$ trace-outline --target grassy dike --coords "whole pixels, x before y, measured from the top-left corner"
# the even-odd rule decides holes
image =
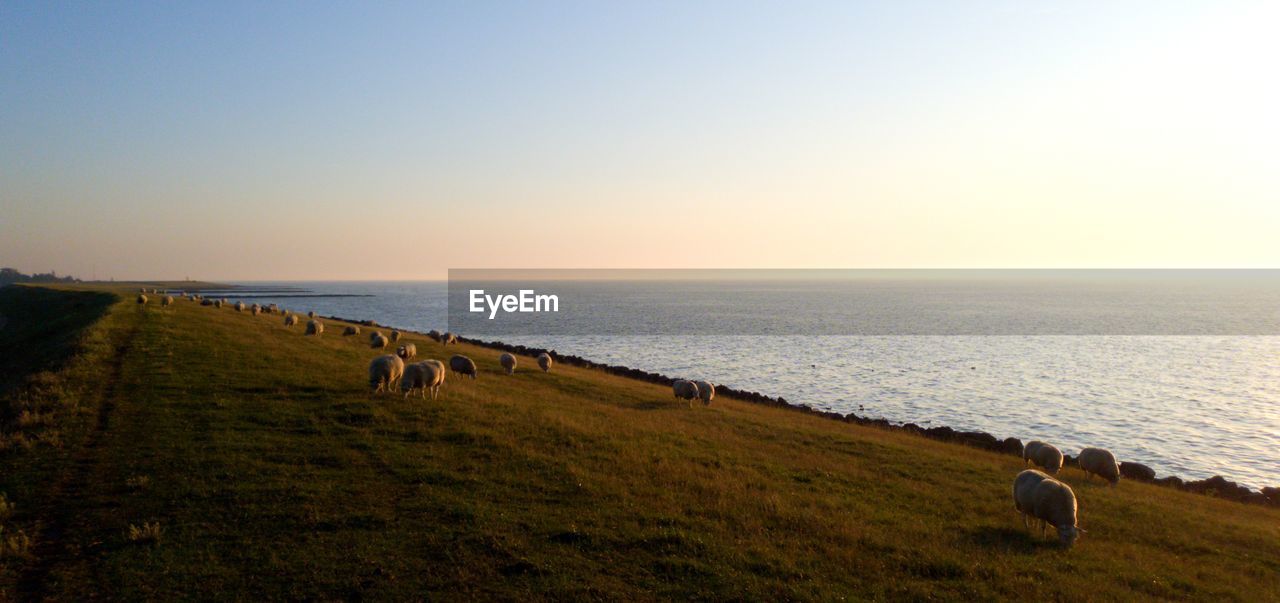
[[[656,385],[569,366],[542,374],[524,357],[516,376],[502,376],[495,350],[463,345],[448,348],[411,333],[422,358],[467,353],[481,368],[479,381],[446,380],[443,399],[433,402],[367,394],[368,336],[344,337],[336,320],[319,339],[285,327],[279,315],[255,316],[179,300],[174,307],[137,306],[126,289],[88,324],[64,324],[63,360],[28,364],[64,398],[41,423],[22,426],[34,443],[0,451],[0,487],[13,509],[0,517],[4,535],[28,534],[30,546],[0,556],[0,600],[117,598],[372,599],[450,598],[729,599],[943,598],[1042,597],[1055,599],[1156,597],[1246,601],[1280,599],[1280,511],[1125,481],[1117,489],[1086,482],[1078,469],[1063,470],[1080,500],[1083,537],[1070,552],[1024,532],[1010,500],[1011,481],[1022,466],[1010,456],[728,399],[692,410]],[[21,287],[0,296],[1,350],[32,349],[57,357],[50,337],[34,339],[12,322],[57,299],[97,293]],[[22,391],[5,392],[7,405]]]

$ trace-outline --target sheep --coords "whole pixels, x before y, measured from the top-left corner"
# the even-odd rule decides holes
[[[450,358],[449,367],[455,373],[470,376],[473,380],[477,379],[477,371],[476,364],[468,357],[461,355],[455,355]]]
[[[369,385],[374,394],[385,391],[391,391],[400,380],[405,372],[405,366],[402,360],[395,355],[387,354],[373,359],[369,366]]]
[[[1086,480],[1091,474],[1096,475],[1108,481],[1113,486],[1119,483],[1120,477],[1119,466],[1113,454],[1109,450],[1091,447],[1082,449],[1077,459],[1078,466],[1086,473]]]
[[[405,367],[405,372],[401,382],[401,389],[407,399],[414,389],[421,389],[423,398],[427,397],[428,391],[432,400],[436,399],[438,391],[444,380],[446,371],[442,362],[435,360],[426,360],[421,362],[410,364]]]
[[[441,341],[443,345],[447,346],[451,343],[456,345],[458,341],[457,335],[450,332],[445,332],[441,337]]]
[[[673,393],[675,398],[689,401],[690,407],[692,407],[692,400],[699,398],[699,391],[697,386],[692,381],[684,380],[677,380],[672,383]]]
[[[1041,442],[1032,442],[1032,444],[1040,444],[1034,448],[1029,458],[1050,475],[1056,475],[1062,468],[1062,451],[1052,444]],[[1024,451],[1022,456],[1027,457],[1028,453]]]
[[[1057,474],[1061,468],[1063,463],[1063,456],[1059,449],[1052,445],[1041,441],[1031,441],[1024,448],[1023,456],[1025,461],[1029,461],[1045,470],[1050,474]]]
[[[499,361],[506,371],[506,374],[513,375],[517,365],[516,357],[512,354],[508,353],[504,353],[499,356]]]
[[[543,352],[538,355],[537,360],[538,366],[542,369],[544,373],[549,372],[554,363],[552,356],[548,352]]]
[[[137,297],[137,303],[140,305],[144,305],[148,303],[148,299],[146,295],[140,293]]]
[[[298,319],[296,315],[287,315],[284,320],[284,324],[287,328],[298,324]]]
[[[345,328],[343,332],[343,336],[351,336],[358,335],[361,331],[358,326],[352,326],[350,325]]]
[[[238,301],[233,305],[234,309],[238,312],[242,312],[245,308],[246,307],[244,303],[240,301]]]
[[[255,316],[259,315],[261,313],[262,309],[260,305],[255,303],[250,308],[251,314]]]
[[[219,299],[220,300],[214,300],[213,305],[216,308],[221,308],[223,307],[225,303],[224,301]]]
[[[1060,542],[1067,548],[1071,547],[1081,531],[1077,526],[1077,504],[1075,495],[1069,486],[1037,470],[1029,469],[1019,473],[1015,479],[1013,489],[1015,509],[1023,515],[1024,527],[1031,529],[1027,519],[1033,518],[1041,522],[1041,533],[1043,536],[1046,525],[1052,525],[1058,530]]]
[[[401,344],[397,349],[396,355],[406,362],[416,357],[416,345],[412,343]]]
[[[169,307],[174,301],[174,297],[167,295],[162,298],[161,302],[163,307]]]
[[[199,303],[203,306],[213,306],[215,301],[207,299],[202,299]]]
[[[390,342],[394,343],[398,342],[402,335],[398,330],[392,330],[390,334]]]
[[[699,398],[703,401],[704,405],[709,405],[715,399],[715,385],[707,381],[694,381],[695,386],[697,387]]]
[[[382,349],[386,348],[388,344],[388,340],[383,336],[379,333],[375,333],[372,339],[370,344],[372,349]]]
[[[435,341],[440,342],[442,335],[438,330],[432,329],[427,334],[428,337]]]
[[[308,321],[305,334],[308,335],[314,335],[318,336],[322,334],[324,330],[324,324],[318,320],[313,319]]]
[[[370,332],[369,337],[370,342],[374,341],[376,338],[382,336],[380,332],[375,330],[375,331]],[[359,332],[358,329],[357,332]]]
[[[275,304],[269,304],[265,309],[265,313],[275,313],[280,311],[279,305]]]
[[[314,311],[309,311],[307,314],[308,318],[316,318],[316,312]]]

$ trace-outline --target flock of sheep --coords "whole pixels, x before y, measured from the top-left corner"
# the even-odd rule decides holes
[[[1044,469],[1026,469],[1016,476],[1013,486],[1014,507],[1021,514],[1025,528],[1030,529],[1032,521],[1040,523],[1042,537],[1050,524],[1057,530],[1060,542],[1070,548],[1083,530],[1077,526],[1077,499],[1072,487],[1054,478],[1062,468],[1064,456],[1056,446],[1040,441],[1031,441],[1024,446],[1023,460]],[[377,356],[369,364],[369,386],[373,394],[393,391],[398,387],[406,399],[416,391],[424,398],[435,400],[445,379],[446,365],[439,360],[429,359],[413,362],[417,355],[416,344],[406,343],[399,346],[394,353]],[[1111,451],[1098,448],[1084,448],[1076,460],[1088,479],[1095,474],[1115,486],[1120,480],[1119,465]],[[674,398],[688,401],[691,408],[696,399],[708,406],[715,398],[715,385],[707,381],[682,379],[674,382],[672,386]],[[272,304],[263,306],[236,301],[234,308],[238,311],[248,311],[255,315],[262,313],[283,313],[286,328],[298,325],[299,316]],[[478,376],[477,364],[466,356],[457,353],[449,359],[448,371],[475,380]],[[384,349],[401,338],[401,332],[393,330],[388,337],[377,331],[370,332],[370,346],[375,349]],[[324,332],[324,325],[312,310],[307,315],[306,335],[319,336]],[[458,343],[458,336],[452,333],[433,330],[426,335],[445,346]],[[515,374],[517,359],[514,354],[502,353],[498,360],[507,375]],[[196,294],[184,295],[187,299],[208,306],[221,307],[227,304],[226,299],[210,300]],[[543,352],[535,359],[543,372],[549,372],[555,362],[549,353]],[[156,289],[142,289],[137,298],[139,305],[148,303],[147,293],[160,294]],[[355,336],[361,333],[360,326],[350,325],[344,329],[343,336]],[[170,294],[161,298],[163,307],[171,305],[174,299]]]
[[[1026,444],[1023,453],[1024,462],[1032,463],[1044,470],[1028,469],[1019,473],[1014,480],[1013,493],[1015,509],[1022,514],[1024,526],[1030,530],[1030,521],[1039,521],[1042,535],[1050,524],[1057,530],[1060,542],[1070,548],[1083,530],[1077,527],[1077,502],[1075,494],[1071,487],[1051,476],[1057,474],[1062,468],[1064,456],[1056,446],[1040,441],[1031,441]],[[1110,451],[1099,448],[1084,448],[1076,460],[1088,479],[1095,474],[1114,486],[1120,481],[1120,469],[1115,457]]]

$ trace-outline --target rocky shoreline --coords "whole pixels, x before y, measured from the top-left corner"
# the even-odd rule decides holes
[[[891,431],[902,431],[945,442],[958,443],[990,451],[1022,457],[1023,442],[1015,437],[999,438],[983,431],[961,431],[945,426],[924,428],[914,423],[896,424],[884,419],[873,419],[852,413],[844,414],[816,409],[806,405],[788,402],[784,397],[773,397],[754,391],[740,390],[726,385],[716,384],[717,394],[748,402],[783,408],[843,422],[875,427]],[[1244,503],[1280,507],[1280,487],[1265,487],[1259,492],[1220,476],[1188,481],[1176,476],[1157,477],[1153,469],[1140,463],[1124,461],[1119,464],[1122,476],[1129,479]],[[595,362],[578,356],[561,354],[552,350],[463,337],[458,337],[461,342],[533,358],[544,352],[550,353],[558,363],[598,370],[611,374],[670,387],[676,379],[664,375],[623,366]],[[332,319],[372,326],[381,326],[373,321],[354,321],[333,316]],[[1064,454],[1064,465],[1072,465],[1076,462],[1073,456]]]

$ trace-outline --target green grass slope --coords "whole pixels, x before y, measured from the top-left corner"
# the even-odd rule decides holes
[[[61,449],[37,476],[23,467],[43,448],[5,453],[0,488],[15,508],[1,524],[31,536],[29,550],[0,557],[0,598],[213,598],[268,599],[557,598],[614,599],[1063,598],[1163,597],[1208,600],[1275,600],[1280,598],[1280,512],[1129,482],[1109,489],[1068,468],[1062,477],[1077,490],[1085,534],[1070,552],[1024,532],[1010,500],[1011,481],[1022,465],[1013,457],[726,399],[691,410],[662,387],[568,366],[544,375],[525,357],[515,376],[501,375],[496,351],[464,345],[448,348],[411,333],[422,358],[469,354],[482,370],[478,382],[449,377],[439,401],[368,395],[368,334],[344,338],[336,321],[322,337],[304,337],[302,327],[286,328],[280,315],[258,316],[181,301],[173,308],[137,307],[128,296],[94,327],[112,354],[86,350],[78,369],[100,381],[90,419],[67,426]]]

